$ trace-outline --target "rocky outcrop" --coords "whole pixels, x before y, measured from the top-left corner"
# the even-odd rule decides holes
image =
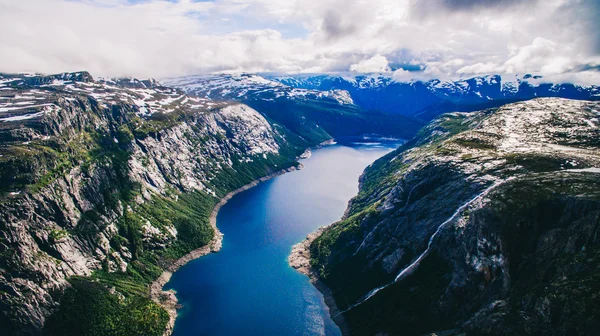
[[[329,315],[338,326],[343,334],[348,334],[350,331],[346,322],[340,310],[330,289],[319,278],[319,276],[311,266],[311,260],[310,245],[329,227],[323,227],[314,232],[309,234],[305,240],[293,246],[290,254],[288,258],[288,262],[290,266],[299,272],[309,277],[312,284],[323,294],[324,300],[328,308]]]
[[[599,313],[595,288],[598,275],[598,232],[600,221],[599,169],[600,165],[598,119],[600,108],[598,103],[557,99],[538,99],[471,114],[459,113],[446,114],[435,120],[406,145],[371,165],[361,177],[361,192],[352,200],[344,220],[332,225],[316,238],[310,247],[312,269],[330,290],[352,335],[395,334],[419,335],[428,333],[443,334],[593,334],[598,325],[593,316]]]

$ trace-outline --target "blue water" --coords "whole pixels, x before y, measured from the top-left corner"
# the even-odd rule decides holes
[[[293,245],[304,239],[310,232],[340,219],[349,201],[358,192],[358,177],[367,165],[391,150],[396,144],[381,144],[370,142],[364,145],[349,141],[347,145],[330,145],[314,151],[312,157],[301,161],[305,169],[282,175],[235,196],[219,211],[216,224],[224,234],[222,251],[192,261],[177,271],[165,288],[176,290],[178,298],[183,307],[179,312],[174,331],[174,336],[195,335],[340,335],[340,331],[330,318],[321,294],[310,283],[307,277],[297,272],[288,265],[287,259]]]

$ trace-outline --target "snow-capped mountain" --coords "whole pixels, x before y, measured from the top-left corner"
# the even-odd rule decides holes
[[[371,110],[417,117],[424,120],[429,120],[442,113],[457,111],[473,111],[491,107],[496,107],[510,102],[527,100],[538,97],[555,97],[590,100],[600,99],[600,88],[596,86],[579,86],[571,84],[557,84],[549,83],[540,76],[525,75],[505,76],[494,75],[451,81],[434,80],[424,81],[400,82],[385,74],[357,75],[353,74],[326,75],[322,74],[314,75],[274,76],[269,75],[243,74],[237,75],[222,74],[206,76],[191,76],[161,80],[164,85],[175,87],[199,97],[217,100],[229,99],[243,101],[271,101],[281,98],[297,100],[310,99],[332,100],[341,104],[354,104],[367,111]]]
[[[156,113],[187,112],[200,111],[223,105],[203,98],[186,96],[182,91],[173,88],[160,86],[154,79],[140,80],[131,78],[123,79],[101,79],[95,80],[88,72],[79,72],[45,76],[26,74],[0,74],[0,122],[18,121],[38,118],[50,111],[59,107],[61,99],[74,101],[77,97],[86,96],[94,98],[99,105],[105,108],[122,103],[131,105],[135,107],[139,116],[146,117]]]
[[[409,138],[423,125],[422,121],[400,115],[365,109],[355,103],[347,90],[334,89],[328,90],[298,88],[254,74],[242,74],[238,75],[220,74],[204,76],[191,76],[164,79],[159,81],[164,85],[176,88],[190,95],[216,102],[233,100],[245,103],[271,119],[283,125],[306,140],[320,142],[332,137],[367,134],[374,133],[387,136]]]
[[[335,89],[328,90],[312,89],[292,86],[254,74],[241,74],[237,75],[219,74],[220,75],[197,76],[190,76],[175,78],[169,78],[161,80],[164,85],[181,89],[187,93],[193,94],[200,97],[218,100],[228,99],[241,100],[252,100],[256,99],[265,100],[274,100],[279,98],[308,99],[320,99],[322,98],[332,100],[341,104],[353,104],[352,99],[347,91]]]
[[[595,100],[600,98],[600,88],[596,86],[579,86],[571,84],[557,84],[549,83],[540,76],[524,75],[506,76],[494,75],[451,81],[432,80],[428,81],[398,82],[386,75],[300,75],[281,77],[267,77],[268,80],[279,82],[295,88],[300,88],[314,90],[344,90],[348,92],[355,103],[363,108],[420,117],[424,119],[430,119],[441,113],[456,111],[472,111],[488,107],[498,106],[509,102],[526,100],[538,97],[557,97],[575,99]]]

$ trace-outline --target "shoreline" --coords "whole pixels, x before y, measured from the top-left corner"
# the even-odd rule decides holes
[[[288,264],[298,272],[307,276],[314,287],[322,293],[326,305],[330,316],[332,320],[340,329],[342,335],[349,335],[349,330],[344,318],[340,313],[341,312],[334,299],[330,289],[321,281],[310,265],[310,246],[314,240],[320,236],[325,230],[338,223],[336,222],[331,224],[321,227],[307,235],[307,236],[303,241],[296,244],[292,247],[292,251],[288,257]]]
[[[173,273],[186,264],[191,261],[211,253],[216,253],[222,248],[223,234],[218,228],[216,224],[216,219],[221,207],[225,205],[231,198],[237,194],[252,188],[261,183],[283,174],[301,169],[302,165],[299,162],[298,165],[277,171],[263,177],[257,179],[225,195],[214,207],[209,218],[209,223],[215,233],[213,239],[206,245],[192,251],[180,258],[176,260],[155,280],[149,285],[149,295],[152,300],[163,307],[169,315],[169,321],[163,336],[171,335],[174,327],[175,321],[177,317],[177,309],[181,307],[179,303],[174,290],[163,290],[163,287],[168,283],[171,278]]]
[[[322,293],[326,305],[330,316],[332,320],[340,329],[342,335],[349,335],[350,331],[342,314],[334,299],[331,291],[319,278],[310,264],[311,255],[310,254],[310,246],[314,240],[320,236],[325,230],[337,224],[339,221],[321,227],[307,235],[304,240],[294,245],[288,259],[288,264],[298,272],[307,276],[313,286]],[[354,196],[349,201],[340,221],[346,219],[350,210]],[[359,176],[359,191],[362,187],[362,180],[364,176],[366,168]],[[329,144],[336,143],[334,138],[322,144]]]

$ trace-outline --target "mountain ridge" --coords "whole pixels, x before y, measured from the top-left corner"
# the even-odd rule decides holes
[[[211,101],[235,101],[244,103],[259,111],[269,118],[281,124],[302,137],[315,142],[321,142],[331,137],[348,136],[357,136],[367,133],[404,138],[412,137],[418,129],[424,125],[423,121],[410,117],[395,115],[375,110],[367,110],[355,104],[347,92],[343,90],[319,90],[294,88],[253,74],[234,75],[191,76],[162,80],[165,84],[179,89],[193,96]]]
[[[276,77],[269,78],[294,87],[309,89],[331,90],[330,89],[346,90],[358,105],[368,109],[376,109],[392,113],[397,113],[413,116],[420,116],[425,120],[430,120],[441,113],[457,111],[468,112],[494,106],[482,106],[494,101],[520,101],[540,97],[557,97],[588,100],[593,99],[600,99],[600,88],[595,85],[581,86],[568,83],[554,83],[546,81],[542,76],[524,75],[489,75],[457,80],[417,80],[408,82],[398,81],[389,76],[377,74],[370,75],[333,75]],[[435,105],[450,104],[450,106],[436,110]]]
[[[600,205],[596,188],[599,182],[600,163],[598,118],[600,106],[595,102],[548,98],[542,98],[473,113],[450,113],[438,117],[407,144],[369,166],[362,177],[359,194],[350,202],[346,216],[323,231],[310,245],[311,267],[320,280],[329,288],[352,335],[393,334],[507,334],[542,330],[548,334],[592,334],[597,326],[594,322],[593,281],[598,276],[596,258],[599,242],[594,238],[599,226]],[[580,285],[578,291],[563,281],[563,275]],[[581,264],[580,271],[572,271],[586,255],[590,262]],[[538,267],[541,273],[527,272],[528,267]],[[579,299],[587,301],[584,306],[575,306]],[[557,307],[570,307],[567,312]]]
[[[210,242],[215,233],[209,224],[210,213],[218,200],[229,192],[275,171],[295,166],[297,157],[311,144],[279,125],[266,120],[259,112],[243,104],[232,102],[212,102],[188,96],[176,89],[160,86],[155,81],[117,80],[95,80],[85,72],[50,76],[0,75],[0,135],[3,141],[0,150],[0,175],[2,182],[0,209],[0,328],[11,335],[81,335],[132,334],[162,335],[169,320],[165,310],[149,299],[148,287],[172,261]]]
[[[585,100],[600,100],[600,88],[596,85],[576,85],[569,83],[553,83],[538,75],[489,75],[456,80],[441,80],[437,79],[405,81],[397,80],[386,74],[366,74],[346,73],[342,74],[302,74],[285,76],[266,74],[224,74],[189,76],[165,79],[164,82],[200,97],[211,99],[232,99],[247,102],[254,100],[271,101],[277,99],[288,99],[316,98],[335,101],[341,104],[354,105],[365,111],[376,111],[380,113],[400,115],[421,119],[426,122],[443,113],[456,111],[469,112],[496,107],[509,103],[527,100],[540,97],[555,97]]]

